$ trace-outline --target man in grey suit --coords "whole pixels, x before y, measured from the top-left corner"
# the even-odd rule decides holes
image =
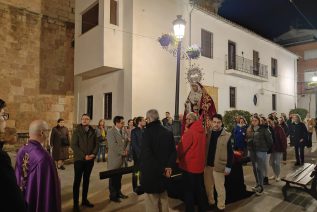
[[[113,128],[109,130],[107,134],[108,148],[108,170],[117,169],[122,167],[127,156],[129,147],[128,146],[128,142],[125,135],[124,134],[123,130],[124,124],[124,117],[120,116],[115,116],[113,120],[114,126]],[[109,179],[110,200],[116,202],[121,202],[120,199],[126,199],[127,197],[128,196],[122,194],[121,189],[121,181],[122,175],[117,175],[110,178]]]

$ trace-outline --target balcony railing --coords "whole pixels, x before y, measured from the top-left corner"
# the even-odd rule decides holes
[[[233,57],[228,57],[228,55],[226,55],[226,70],[230,70],[231,69],[241,72],[245,73],[258,77],[265,79],[268,79],[268,73],[267,66],[249,59],[236,55]]]

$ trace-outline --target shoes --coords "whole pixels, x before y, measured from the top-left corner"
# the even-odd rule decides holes
[[[80,212],[80,209],[78,204],[75,204],[73,207],[73,212]]]
[[[125,195],[120,192],[118,196],[118,198],[125,199],[127,199],[129,197]]]
[[[277,177],[275,178],[276,182],[277,182],[281,181],[280,177]]]
[[[97,163],[101,162],[99,161],[101,160],[97,159]]]
[[[255,191],[257,196],[259,196],[263,194],[263,190],[264,190],[262,186],[261,187],[260,185],[256,187]]]
[[[115,203],[120,203],[122,201],[118,198],[110,198],[110,201],[117,202]]]
[[[264,177],[263,184],[265,185],[269,185],[268,177]]]
[[[101,160],[104,162],[106,162],[106,159]]]
[[[275,180],[277,178],[274,176],[272,176],[267,179],[271,180]]]
[[[89,207],[87,208],[92,208],[95,206],[87,200],[86,200],[82,202],[82,206]]]
[[[62,165],[60,168],[61,170],[65,170],[66,168]]]
[[[297,162],[293,165],[298,166],[302,165],[298,162]]]

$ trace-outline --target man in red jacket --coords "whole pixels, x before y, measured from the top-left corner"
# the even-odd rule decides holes
[[[186,207],[186,211],[195,211],[194,207],[195,205],[195,197],[198,204],[199,211],[204,211],[203,190],[203,174],[205,165],[206,143],[206,138],[205,131],[202,124],[202,120],[198,120],[197,114],[190,112],[186,117],[186,126],[187,130],[185,130],[180,143],[178,147],[179,167],[183,170],[184,194],[184,200]]]

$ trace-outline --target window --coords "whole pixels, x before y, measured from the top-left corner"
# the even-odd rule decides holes
[[[111,120],[112,118],[112,93],[105,93],[104,96],[104,119],[107,120]]]
[[[213,56],[213,50],[212,52],[213,46],[213,34],[210,32],[203,29],[201,31],[201,55],[208,58],[212,58]]]
[[[110,24],[117,25],[118,25],[118,4],[117,0],[110,0]]]
[[[229,91],[230,101],[230,108],[235,108],[236,106],[236,88],[234,87],[230,87],[230,93]]]
[[[87,116],[88,114],[90,118],[93,119],[93,96],[87,96]]]
[[[275,111],[276,111],[276,94],[272,94],[272,110]]]
[[[230,41],[228,41],[228,69],[236,69],[236,44],[234,42]]]
[[[88,31],[98,25],[99,13],[99,3],[98,3],[94,5],[82,14],[82,34]]]
[[[258,52],[253,50],[253,74],[257,76],[259,76],[260,65],[259,61],[260,62],[259,54]]]
[[[310,50],[304,51],[304,60],[317,59],[317,49],[312,49],[314,50]]]
[[[278,75],[277,63],[277,59],[271,58],[271,75],[277,77]]]

